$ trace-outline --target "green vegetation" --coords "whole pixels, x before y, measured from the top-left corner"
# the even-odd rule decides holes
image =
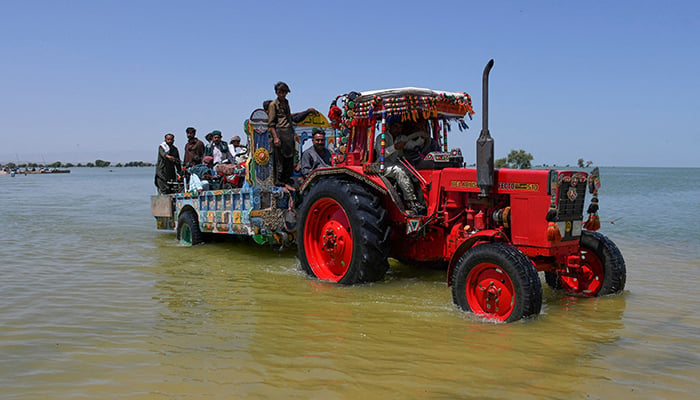
[[[590,167],[593,162],[591,161],[586,161],[582,158],[579,158],[578,161],[578,167],[581,168],[586,168]]]
[[[531,167],[531,162],[534,157],[529,153],[522,149],[518,150],[511,150],[511,151],[506,158],[495,159],[494,166],[497,168],[530,169]]]
[[[46,168],[62,168],[85,167],[107,167],[112,166],[110,161],[107,161],[98,159],[93,162],[89,162],[85,164],[81,163],[74,164],[72,163],[64,163],[57,161],[49,164],[32,162],[28,163],[19,163],[9,162],[4,165],[0,163],[0,167],[4,168],[6,167],[10,169],[23,168],[31,169]],[[118,163],[112,167],[151,167],[155,165],[152,163],[141,161],[133,161],[125,163]]]

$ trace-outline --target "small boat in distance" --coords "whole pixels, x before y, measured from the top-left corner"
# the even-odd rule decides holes
[[[70,173],[70,170],[66,169],[60,169],[54,168],[50,169],[48,168],[44,168],[39,170],[39,173]]]

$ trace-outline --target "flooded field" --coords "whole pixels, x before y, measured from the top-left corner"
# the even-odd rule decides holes
[[[454,308],[443,271],[417,269],[394,262],[384,282],[348,287],[313,281],[298,271],[294,252],[278,254],[247,241],[229,240],[190,248],[178,246],[173,234],[156,231],[148,196],[154,192],[152,168],[89,169],[79,168],[66,175],[0,176],[0,238],[0,355],[0,385],[3,399],[160,399],[243,398],[354,399],[358,398],[493,399],[589,398],[594,399],[690,399],[700,388],[700,295],[700,215],[700,169],[602,168],[601,230],[618,244],[627,262],[627,287],[622,295],[595,299],[569,298],[544,286],[544,308],[538,319],[510,324],[485,323]]]

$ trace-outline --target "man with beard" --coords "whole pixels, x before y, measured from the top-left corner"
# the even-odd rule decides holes
[[[325,146],[325,131],[322,129],[314,128],[312,138],[313,142],[313,146],[303,152],[301,159],[301,174],[304,179],[315,169],[325,167],[330,167],[332,163],[330,151]]]
[[[181,168],[181,164],[178,150],[174,145],[174,135],[169,133],[164,136],[164,142],[160,144],[158,151],[158,156],[156,168],[155,184],[160,194],[168,194],[174,192],[168,184],[169,181],[177,181],[178,172]]]
[[[235,163],[235,158],[228,145],[225,141],[221,141],[222,133],[217,130],[211,132],[212,136],[212,142],[205,147],[205,156],[209,156],[213,157],[213,161],[214,165],[223,164],[231,164]]]
[[[232,137],[232,138],[229,144],[229,148],[232,149],[235,159],[236,163],[239,164],[243,163],[248,157],[248,149],[245,145],[241,145],[241,140],[240,136],[236,135]]]

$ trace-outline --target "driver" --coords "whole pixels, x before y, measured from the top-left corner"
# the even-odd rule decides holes
[[[407,136],[402,135],[402,126],[400,122],[394,121],[389,124],[389,134],[385,135],[385,159],[384,157],[385,170],[384,175],[394,180],[401,191],[406,202],[407,212],[413,215],[421,215],[425,214],[426,208],[418,199],[408,171],[401,163],[399,159],[403,154],[403,151],[408,140]],[[375,140],[375,152],[380,155],[381,147],[381,140]]]

